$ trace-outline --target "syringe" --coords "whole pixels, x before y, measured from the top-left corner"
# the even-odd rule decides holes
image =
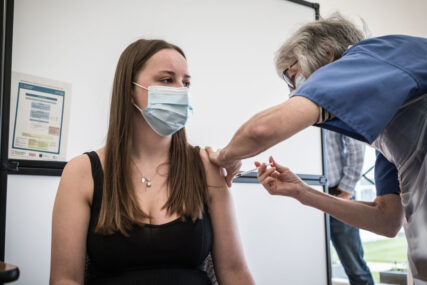
[[[249,170],[238,173],[235,177],[240,177],[245,175],[249,173],[257,171],[257,169],[260,167],[256,167],[256,168]],[[273,165],[272,163],[268,163],[267,166],[271,166]]]

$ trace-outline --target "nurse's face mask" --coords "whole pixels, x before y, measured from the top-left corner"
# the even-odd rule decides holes
[[[134,102],[134,105],[140,112],[146,121],[156,133],[162,136],[169,136],[175,133],[184,127],[189,117],[193,111],[189,101],[188,88],[184,87],[179,88],[175,87],[161,86],[153,86],[145,87],[133,81],[133,84],[148,91],[148,103],[146,109],[140,109]]]
[[[306,80],[305,76],[302,73],[302,72],[296,77],[295,81],[295,83],[289,75],[288,77],[288,73],[298,62],[298,60],[295,60],[290,66],[283,71],[282,75],[284,80],[287,84],[290,89],[293,89],[293,91],[289,93],[289,97],[293,96],[296,90],[303,85],[303,84]]]
[[[307,79],[306,78],[302,73],[300,73],[295,80],[295,89],[291,92],[289,93],[289,97],[292,97],[298,89],[299,88],[304,84]]]
[[[302,73],[300,73],[295,80],[295,88],[290,94],[289,92],[289,97],[292,97],[298,89],[299,88],[304,84],[307,79]]]

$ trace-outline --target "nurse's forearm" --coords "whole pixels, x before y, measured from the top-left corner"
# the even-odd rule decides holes
[[[401,227],[403,220],[403,210],[401,205],[400,196],[394,194],[390,194],[377,197],[374,202],[365,202],[342,199],[317,191],[307,185],[305,191],[302,191],[297,198],[302,204],[316,208],[325,212],[347,224],[359,228],[371,231],[384,236],[393,237],[397,234]]]
[[[319,112],[318,106],[307,98],[296,96],[281,104],[273,107],[272,107],[257,114],[239,128],[228,145],[221,151],[220,158],[223,162],[235,161],[254,156],[264,151],[278,143],[290,137],[300,131],[314,124],[317,120]]]

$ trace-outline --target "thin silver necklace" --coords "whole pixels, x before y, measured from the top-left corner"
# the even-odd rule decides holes
[[[141,177],[141,183],[145,184],[147,188],[150,188],[152,185],[151,180],[152,179],[143,175],[139,168],[133,160],[134,159],[131,159],[133,164],[134,164],[138,172],[140,173]]]

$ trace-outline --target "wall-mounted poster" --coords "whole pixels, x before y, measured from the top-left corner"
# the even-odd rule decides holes
[[[71,88],[71,85],[67,83],[16,72],[12,72],[10,120],[9,151],[9,159],[18,159],[48,161],[66,161],[66,149],[68,129]]]

